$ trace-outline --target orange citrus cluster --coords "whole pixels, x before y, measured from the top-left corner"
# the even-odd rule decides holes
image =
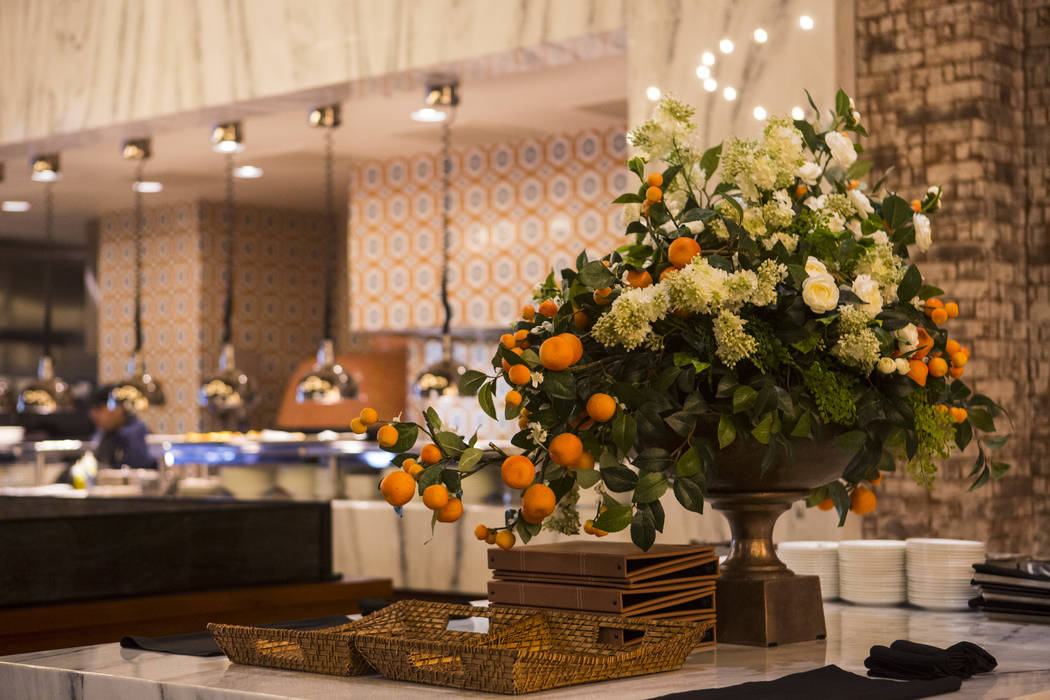
[[[961,377],[970,356],[970,350],[954,340],[947,340],[944,351],[933,351],[934,341],[925,328],[918,328],[919,344],[918,349],[909,357],[910,369],[907,376],[921,386],[925,386],[929,375],[937,378],[949,375],[954,378]],[[944,303],[935,298],[929,298],[925,305],[925,313],[937,326],[959,315],[958,305],[954,302]]]
[[[852,491],[850,495],[850,511],[858,515],[865,515],[874,511],[877,503],[877,499],[873,490],[862,485],[857,485]],[[834,503],[831,498],[826,498],[817,505],[820,510],[829,511],[834,508]],[[882,480],[882,474],[878,472],[875,477],[867,479],[868,484],[872,486],[879,484]]]

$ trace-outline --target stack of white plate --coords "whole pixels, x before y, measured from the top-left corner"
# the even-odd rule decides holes
[[[985,547],[984,542],[961,540],[914,538],[906,540],[907,574],[907,592],[908,602],[919,607],[940,610],[967,610],[969,600],[978,594],[977,589],[969,584],[973,575],[972,564],[985,562]]]
[[[839,597],[838,542],[828,541],[781,542],[777,548],[778,557],[795,573],[801,575],[815,575],[819,577],[823,600],[830,600]]]
[[[850,602],[867,605],[896,605],[906,601],[905,542],[894,540],[851,540],[840,542],[838,550],[839,564],[839,596]]]

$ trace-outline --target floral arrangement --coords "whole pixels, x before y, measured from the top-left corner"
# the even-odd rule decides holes
[[[863,182],[871,167],[853,137],[867,136],[850,98],[841,90],[825,122],[811,99],[815,121],[770,117],[759,139],[737,139],[702,150],[690,106],[666,96],[652,118],[629,134],[636,155],[626,165],[639,178],[639,188],[614,200],[623,205],[627,242],[599,259],[580,253],[574,268],[550,274],[495,350],[491,372],[467,371],[459,385],[495,420],[497,383],[508,382],[503,418],[520,423],[512,443],[522,454],[511,454],[445,428],[435,410],[427,409],[424,423],[390,422],[379,429],[378,440],[402,469],[385,476],[380,491],[397,508],[419,493],[438,522],[456,520],[462,514],[462,480],[485,468],[499,468],[506,485],[522,491],[522,501],[499,526],[478,525],[476,536],[506,548],[535,536],[544,526],[573,534],[581,529],[576,507],[580,489],[601,488],[602,504],[582,529],[595,536],[628,528],[636,545],[648,550],[665,521],[661,498],[669,489],[685,509],[702,512],[706,472],[734,442],[763,446],[763,471],[807,441],[833,439],[852,456],[840,479],[813,490],[808,504],[838,511],[841,525],[850,510],[863,515],[876,507],[872,486],[900,463],[921,486],[932,488],[939,460],[976,442],[973,489],[1001,476],[1009,466],[991,458],[1009,436],[991,436],[1003,407],[961,381],[971,353],[943,328],[960,310],[909,261],[909,245],[925,252],[931,245],[931,218],[941,205],[942,191],[934,186],[912,201]],[[379,418],[372,411],[352,427],[360,433]],[[418,454],[412,451],[422,431],[429,441]]]

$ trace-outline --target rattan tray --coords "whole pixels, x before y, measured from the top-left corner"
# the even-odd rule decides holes
[[[233,663],[336,675],[350,676],[374,673],[369,665],[354,648],[351,641],[354,628],[370,623],[370,617],[339,626],[321,630],[291,630],[210,623],[208,628],[219,647]]]
[[[556,687],[673,670],[677,669],[714,624],[714,620],[688,621],[637,619],[529,608],[488,608],[418,601],[403,601],[367,617],[368,625],[353,629],[351,642],[367,663],[387,678],[458,688],[510,694],[527,693]],[[489,634],[447,631],[449,619],[464,616],[489,618]]]

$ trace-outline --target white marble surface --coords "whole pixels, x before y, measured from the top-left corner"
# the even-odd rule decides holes
[[[966,639],[984,646],[1000,661],[996,671],[965,681],[960,692],[951,697],[970,698],[1045,697],[1050,685],[1050,626],[988,621],[977,613],[935,613],[902,608],[866,608],[830,603],[825,607],[829,636],[828,641],[800,643],[771,649],[726,645],[692,654],[681,671],[543,692],[539,697],[592,698],[648,698],[667,693],[772,679],[832,663],[855,673],[864,673],[863,662],[873,644],[887,644],[901,637],[942,647]],[[388,681],[378,676],[345,678],[233,665],[223,657],[201,658],[125,650],[114,644],[0,657],[0,698],[26,700],[226,700],[275,697],[313,699],[337,697],[399,698],[429,695],[469,695],[452,689]]]
[[[405,506],[401,519],[385,501],[332,501],[333,570],[349,574],[367,572],[369,576],[390,577],[395,588],[485,595],[485,589],[490,573],[487,567],[486,545],[475,538],[473,531],[477,524],[500,525],[504,522],[504,507],[467,504],[463,518],[453,524],[437,524],[431,536],[431,513],[418,500]],[[861,518],[851,517],[843,528],[838,528],[836,514],[805,507],[800,501],[778,520],[774,533],[774,541],[859,539]],[[666,515],[665,529],[657,541],[672,543],[727,543],[731,536],[725,517],[708,507],[702,515],[686,511],[676,502],[672,494],[662,500]],[[555,542],[569,539],[565,535],[545,531],[532,542]],[[585,492],[580,503],[581,520],[591,516],[595,507],[585,505],[593,494]],[[610,534],[608,539],[629,541],[629,531]]]

